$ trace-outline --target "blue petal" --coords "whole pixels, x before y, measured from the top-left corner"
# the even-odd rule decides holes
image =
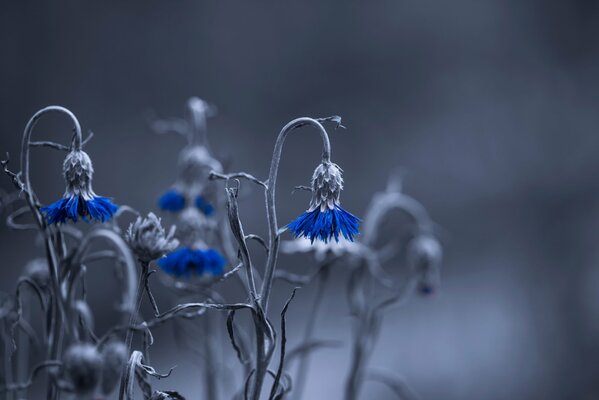
[[[214,207],[202,196],[198,195],[195,200],[195,204],[197,208],[201,211],[207,216],[208,216],[212,215],[214,211]]]
[[[326,243],[333,238],[338,242],[340,233],[347,240],[353,241],[355,235],[359,235],[359,219],[336,204],[334,209],[327,209],[323,212],[318,208],[310,212],[306,212],[286,226],[293,233],[295,237],[306,237],[313,243],[316,238]]]
[[[118,206],[114,204],[111,200],[105,197],[97,196],[90,200],[85,202],[85,206],[87,207],[87,213],[91,218],[93,220],[97,220],[103,222],[110,220],[118,209]]]
[[[48,224],[55,224],[64,223],[70,220],[76,223],[80,217],[87,221],[87,217],[98,221],[105,222],[111,219],[118,208],[109,198],[97,196],[88,201],[85,200],[79,196],[71,196],[73,197],[64,198],[40,210],[46,217]]]
[[[158,264],[163,271],[177,277],[189,277],[194,270],[197,263],[197,258],[194,251],[186,247],[175,250],[159,260]]]
[[[69,199],[64,198],[57,201],[46,207],[41,208],[40,210],[45,216],[48,224],[64,223],[67,218],[67,211],[66,204],[68,203]]]
[[[163,271],[177,277],[183,277],[188,278],[193,275],[200,276],[209,273],[215,276],[222,274],[224,270],[225,260],[219,252],[215,249],[201,250],[194,250],[184,247],[170,253],[158,261],[158,264]]]
[[[209,250],[203,251],[204,265],[205,270],[215,276],[221,275],[224,271],[225,264],[225,260],[223,256],[219,252],[214,249],[207,249]]]
[[[185,197],[179,192],[173,189],[171,189],[163,194],[160,198],[158,202],[159,208],[165,211],[178,212],[182,210],[185,206]]]

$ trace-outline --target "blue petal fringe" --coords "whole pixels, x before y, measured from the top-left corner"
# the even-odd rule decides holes
[[[159,208],[165,211],[178,212],[182,210],[185,206],[185,197],[179,192],[173,189],[171,189],[163,194],[160,198],[158,202]]]
[[[286,226],[293,233],[295,237],[306,237],[313,243],[316,238],[326,243],[333,238],[338,243],[340,232],[346,240],[353,241],[355,235],[359,235],[359,221],[361,220],[337,205],[333,210],[327,208],[323,213],[318,208],[310,212],[306,212]]]
[[[97,196],[90,200],[85,200],[79,196],[73,196],[68,198],[64,198],[40,210],[46,217],[48,224],[66,223],[68,219],[76,223],[80,217],[85,221],[89,221],[88,219],[104,222],[111,220],[118,208],[111,200],[105,197]]]
[[[199,195],[196,198],[195,203],[196,207],[201,211],[207,216],[211,216],[214,212],[214,208],[203,196]]]
[[[158,261],[160,268],[167,273],[177,277],[189,277],[193,275],[202,275],[209,273],[215,276],[221,275],[224,272],[225,260],[218,251],[213,249],[203,250],[195,250],[185,247],[169,253]]]

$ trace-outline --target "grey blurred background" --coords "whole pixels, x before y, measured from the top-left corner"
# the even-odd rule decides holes
[[[341,115],[348,130],[331,131],[334,160],[345,170],[344,206],[362,216],[373,193],[384,188],[389,174],[399,166],[406,171],[405,191],[420,200],[443,229],[445,252],[442,290],[431,299],[415,299],[389,316],[371,363],[400,373],[424,399],[599,399],[599,251],[596,243],[599,226],[599,131],[599,1],[395,1],[145,1],[88,2],[4,1],[0,7],[0,152],[10,152],[17,170],[21,132],[30,115],[47,104],[68,106],[95,136],[87,148],[95,163],[95,191],[145,212],[156,209],[156,199],[175,177],[175,160],[183,140],[151,134],[146,121],[148,111],[163,116],[182,116],[186,99],[195,94],[218,106],[219,114],[209,121],[210,141],[217,154],[229,160],[231,168],[265,177],[277,132],[287,121],[298,116]],[[306,207],[307,195],[290,193],[293,186],[307,183],[320,154],[318,137],[310,131],[291,137],[284,151],[278,199],[280,223],[290,220]],[[177,388],[194,400],[200,391],[197,366],[173,345],[168,327],[157,333],[153,364],[159,370],[179,365],[170,379],[158,383],[158,387]],[[324,350],[312,364],[306,399],[340,399],[348,358],[346,350]],[[35,236],[0,228],[0,253],[3,257],[0,290],[11,292],[26,260],[43,252],[32,244]],[[55,201],[62,193],[61,156],[44,149],[33,153],[34,185],[43,202]],[[350,321],[343,300],[343,270],[328,294],[319,330],[321,337],[350,340]],[[95,269],[90,289],[98,326],[109,323],[114,296],[105,296],[112,278]],[[241,211],[248,231],[265,234],[262,197],[252,192],[242,200]],[[58,117],[40,125],[37,136],[67,142],[70,126]],[[311,291],[307,288],[289,310],[290,331],[301,329]],[[394,398],[384,387],[367,383],[362,398]],[[290,289],[282,284],[272,302],[279,310]],[[12,190],[8,177],[1,177],[0,188]]]

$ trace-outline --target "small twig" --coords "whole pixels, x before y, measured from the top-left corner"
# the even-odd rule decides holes
[[[298,185],[297,187],[296,185],[292,191],[292,194],[296,192],[295,191],[299,190],[312,192],[312,188],[310,186],[302,185]]]
[[[257,235],[253,234],[249,234],[245,236],[246,241],[247,240],[252,240],[256,241],[261,244],[264,248],[266,252],[267,255],[269,251],[268,246],[263,238]]]
[[[0,387],[0,392],[16,391],[20,390],[24,390],[28,388],[32,385],[34,380],[41,371],[46,368],[57,367],[63,366],[61,362],[56,360],[47,360],[37,365],[33,370],[29,378],[26,382],[22,383],[11,384],[6,386]]]
[[[6,155],[6,159],[0,161],[0,165],[2,165],[4,172],[10,177],[12,182],[17,189],[21,192],[26,192],[25,186],[22,180],[21,179],[21,172],[17,173],[14,173],[8,169],[8,165],[10,161],[10,155],[7,151]]]
[[[211,171],[209,177],[210,180],[216,180],[218,179],[223,180],[227,180],[242,178],[246,179],[252,182],[261,186],[265,189],[269,188],[266,183],[251,175],[247,173],[243,172],[234,173],[228,174],[222,174],[215,171]]]
[[[34,141],[36,142],[31,142],[28,144],[32,147],[47,147],[63,151],[70,151],[70,147],[55,142],[49,141]]]
[[[145,290],[148,296],[154,312],[155,317],[156,316],[160,315],[160,314],[157,303],[151,291],[151,289],[149,283],[149,278],[152,274],[156,273],[156,269],[148,272],[144,280],[144,282]]]
[[[296,292],[299,288],[294,288],[289,298],[285,304],[281,312],[281,340],[280,359],[278,368],[275,376],[273,385],[271,389],[269,400],[274,400],[278,389],[280,379],[283,372],[285,358],[286,344],[287,339],[286,336],[286,314],[289,306],[291,302],[295,296]]]

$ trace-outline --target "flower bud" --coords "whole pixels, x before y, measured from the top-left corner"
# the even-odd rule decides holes
[[[342,170],[334,163],[329,162],[327,163],[321,163],[314,171],[312,179],[312,199],[310,203],[310,211],[320,207],[320,211],[324,211],[327,209],[334,209],[335,205],[339,204],[340,195],[343,185]]]
[[[179,178],[186,186],[193,187],[199,184],[202,185],[207,181],[210,171],[214,170],[219,172],[223,169],[220,163],[210,155],[206,147],[197,145],[199,146],[191,146],[182,150],[179,157]]]
[[[68,153],[63,164],[63,174],[67,184],[66,191],[66,195],[70,196],[75,195],[81,195],[86,200],[90,200],[93,196],[92,186],[91,185],[93,173],[94,172],[91,160],[89,156],[86,152],[79,150],[75,150]]]
[[[64,369],[66,376],[74,391],[79,396],[87,396],[94,392],[100,381],[103,365],[103,359],[95,346],[85,343],[78,343],[69,347],[64,356]]]
[[[178,240],[174,238],[175,228],[173,225],[167,235],[161,224],[161,220],[153,213],[149,213],[146,218],[138,217],[136,221],[130,225],[126,233],[125,238],[131,248],[141,262],[149,262],[157,259],[176,248],[180,244]]]
[[[408,261],[413,271],[418,276],[418,290],[423,294],[433,294],[439,285],[440,275],[440,264],[442,257],[442,249],[440,244],[437,239],[430,235],[424,234],[416,237],[411,240],[408,245],[407,252]]]
[[[107,396],[115,389],[120,380],[122,369],[128,359],[126,346],[123,342],[116,340],[107,343],[101,350],[101,356],[103,360],[103,364],[101,390],[102,394]]]

